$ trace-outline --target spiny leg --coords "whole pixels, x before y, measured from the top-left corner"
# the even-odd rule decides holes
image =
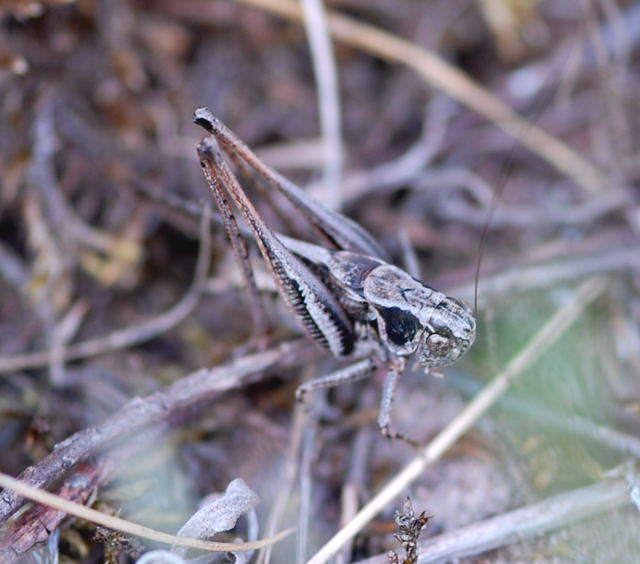
[[[283,208],[281,204],[277,200],[277,196],[283,197],[277,190],[273,190],[264,180],[263,176],[250,166],[239,154],[234,151],[228,151],[227,155],[231,160],[243,179],[247,179],[251,182],[251,186],[261,198],[263,198],[268,205],[282,224],[290,228],[293,228],[292,232],[296,233],[296,225],[307,218],[301,216],[295,217],[295,210]]]
[[[399,366],[390,366],[384,382],[378,419],[378,423],[382,434],[389,438],[402,440],[415,447],[418,447],[418,442],[397,431],[392,428],[391,420],[391,416],[398,380],[404,367],[404,362]]]
[[[310,392],[320,389],[334,387],[361,380],[369,376],[382,365],[382,361],[376,357],[370,357],[324,376],[317,378],[303,384],[296,389],[296,400],[306,404]],[[390,366],[384,384],[378,420],[379,427],[383,435],[391,439],[399,439],[415,447],[419,446],[417,442],[403,434],[392,429],[391,424],[391,412],[398,380],[404,366],[404,361]]]
[[[315,378],[299,386],[296,392],[296,399],[300,402],[305,403],[309,393],[319,389],[334,387],[364,379],[374,372],[380,365],[380,361],[372,356],[335,371],[327,375]]]
[[[338,248],[381,258],[387,260],[387,254],[377,241],[365,230],[359,225],[345,216],[326,207],[312,198],[298,186],[263,163],[248,146],[244,143],[206,107],[200,107],[194,112],[193,121],[197,124],[216,137],[229,153],[237,153],[275,189],[281,193],[314,225],[324,233]]]
[[[234,214],[225,195],[225,191],[222,185],[222,180],[215,174],[215,170],[209,167],[203,167],[203,171],[221,215],[222,220],[236,260],[240,266],[254,326],[255,336],[259,342],[267,334],[269,329],[264,305],[260,297],[251,265],[248,247],[245,241],[242,237]]]
[[[291,253],[266,224],[246,194],[230,168],[214,137],[205,137],[198,147],[198,154],[208,182],[218,181],[227,191],[249,226],[260,250],[278,286],[279,291],[291,311],[311,337],[327,348],[337,357],[343,357],[352,352],[355,343],[352,322],[343,310],[336,297],[306,265]]]
[[[331,248],[340,247],[336,240],[314,222],[309,213],[295,213],[300,211],[300,204],[292,202],[276,179],[266,179],[257,171],[236,151],[229,150],[228,155],[236,168],[247,178],[252,178],[252,186],[256,191],[268,204],[283,225],[288,226],[292,233],[296,234],[303,231],[302,226],[304,221],[308,222],[327,247]],[[283,207],[282,197],[294,208]],[[320,203],[314,203],[314,208],[319,208]]]

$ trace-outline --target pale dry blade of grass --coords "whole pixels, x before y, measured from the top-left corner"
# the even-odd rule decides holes
[[[328,26],[332,35],[344,43],[390,62],[403,64],[413,69],[427,82],[491,121],[522,144],[589,192],[603,191],[608,181],[600,169],[562,141],[521,116],[466,74],[432,52],[411,42],[374,26],[360,22],[353,18],[333,12],[328,12]],[[253,6],[295,21],[301,21],[303,17],[301,7],[293,0],[236,0],[241,3]]]
[[[219,552],[242,551],[251,551],[279,541],[291,533],[292,529],[286,530],[272,537],[249,543],[228,543],[205,541],[200,539],[180,537],[137,524],[127,520],[100,512],[80,504],[72,502],[52,493],[30,486],[4,473],[0,473],[0,486],[8,490],[13,490],[22,496],[37,502],[54,508],[74,516],[103,526],[111,529],[162,543]]]
[[[359,511],[352,521],[339,531],[309,560],[307,564],[321,564],[329,560],[347,542],[351,539],[384,508],[390,503],[431,464],[437,460],[487,412],[509,387],[512,381],[522,373],[542,352],[556,341],[577,319],[587,306],[597,298],[606,289],[606,279],[598,277],[588,280],[580,286],[573,300],[558,311],[487,386],[482,390],[450,424],[446,427],[394,478]]]
[[[332,209],[340,209],[342,197],[341,192],[343,160],[343,145],[341,131],[341,115],[337,73],[335,59],[327,24],[325,10],[322,0],[301,0],[304,13],[304,21],[311,54],[318,93],[318,101],[323,143],[324,161],[324,187],[325,201]]]

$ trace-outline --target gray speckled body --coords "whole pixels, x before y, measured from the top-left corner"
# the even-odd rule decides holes
[[[419,363],[427,368],[440,368],[452,364],[468,350],[475,340],[476,324],[472,311],[467,305],[427,286],[404,271],[377,258],[346,251],[332,251],[316,245],[281,236],[286,246],[292,251],[311,263],[324,268],[332,286],[337,289],[338,298],[349,314],[357,320],[374,324],[377,329],[381,342],[392,355],[407,356],[417,353]]]

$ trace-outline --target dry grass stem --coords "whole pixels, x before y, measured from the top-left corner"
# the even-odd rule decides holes
[[[291,429],[291,433],[287,451],[283,464],[282,479],[279,484],[270,513],[268,517],[265,532],[268,536],[272,536],[280,525],[283,516],[291,499],[295,480],[298,473],[299,463],[298,456],[303,437],[306,418],[301,404],[297,404],[294,411]],[[256,558],[256,564],[268,564],[271,560],[271,544],[260,550]]]
[[[342,196],[343,144],[341,130],[341,114],[337,72],[335,58],[327,25],[323,0],[301,0],[304,13],[304,21],[309,43],[317,87],[324,156],[324,201],[331,207],[338,210],[341,206]]]
[[[33,501],[47,505],[74,516],[108,528],[169,545],[175,545],[217,552],[244,551],[255,550],[279,541],[291,534],[292,529],[286,530],[272,537],[249,543],[227,543],[207,541],[193,538],[187,538],[169,534],[117,517],[100,512],[80,504],[67,500],[49,492],[31,486],[0,472],[0,485],[4,488],[15,492]]]

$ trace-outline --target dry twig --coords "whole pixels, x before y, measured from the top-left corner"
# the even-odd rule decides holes
[[[56,446],[54,451],[36,465],[28,468],[19,475],[20,480],[36,488],[45,488],[59,480],[81,461],[107,447],[140,431],[150,425],[162,423],[177,411],[207,400],[211,401],[225,392],[244,386],[261,378],[268,371],[278,367],[297,366],[310,360],[316,352],[314,344],[304,341],[298,341],[283,344],[273,349],[244,357],[226,366],[210,369],[202,369],[179,380],[170,386],[143,399],[135,398],[101,424],[78,432]],[[0,523],[4,521],[19,508],[24,500],[18,494],[4,492],[0,498]]]

